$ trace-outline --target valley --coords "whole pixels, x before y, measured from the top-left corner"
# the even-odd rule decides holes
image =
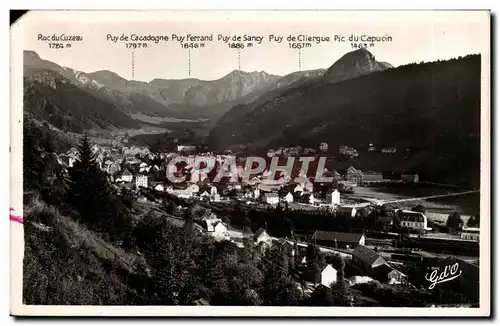
[[[12,74],[22,73],[22,94],[14,77],[12,82],[11,164],[22,165],[23,175],[11,174],[11,233],[17,253],[11,261],[17,304],[29,314],[41,305],[65,308],[88,306],[126,312],[153,307],[167,315],[233,315],[232,308],[245,307],[234,314],[279,313],[278,307],[292,307],[290,315],[307,315],[315,306],[314,315],[345,315],[358,308],[377,307],[379,315],[421,315],[423,308],[439,316],[439,307],[460,307],[460,311],[447,309],[444,315],[478,315],[490,309],[485,293],[490,277],[484,278],[490,240],[490,173],[489,106],[490,24],[488,11],[341,12],[314,10],[236,11],[106,12],[102,18],[92,11],[30,11],[18,24],[38,15],[39,19],[17,30],[12,26],[11,63]]]

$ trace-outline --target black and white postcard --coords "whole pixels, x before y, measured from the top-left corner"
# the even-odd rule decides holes
[[[29,316],[490,316],[490,11],[90,11],[31,11],[11,27],[11,196],[10,219],[11,245],[11,315]]]

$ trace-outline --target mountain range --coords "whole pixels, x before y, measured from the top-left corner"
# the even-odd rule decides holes
[[[445,61],[405,65],[390,69],[383,63],[376,64],[368,53],[358,51],[355,55],[363,59],[353,61],[349,58],[342,58],[326,71],[323,76],[289,88],[279,93],[269,92],[262,98],[249,104],[234,108],[223,116],[210,132],[209,143],[214,148],[265,154],[268,148],[274,148],[300,145],[317,149],[320,143],[326,142],[337,157],[336,169],[342,169],[352,165],[363,170],[409,172],[419,173],[424,180],[438,180],[452,184],[462,183],[475,186],[479,185],[481,59],[478,54]],[[337,149],[342,145],[353,147],[364,154],[353,160],[343,160]],[[396,148],[397,154],[388,156],[380,154],[380,148]],[[370,142],[379,149],[374,152],[368,152]],[[353,74],[360,66],[364,67],[359,75]],[[335,78],[328,77],[331,72]],[[367,64],[359,65],[360,61]]]
[[[197,118],[216,119],[234,106],[239,104],[251,102],[261,94],[271,89],[282,88],[301,80],[319,75],[316,71],[297,72],[283,77],[270,74],[263,71],[246,72],[235,70],[219,79],[210,81],[201,80],[193,78],[176,80],[172,79],[155,79],[148,83],[139,81],[128,80],[109,70],[105,70],[88,73],[80,71],[67,67],[62,67],[55,63],[41,59],[37,53],[32,51],[24,51],[24,75],[27,87],[32,87],[35,82],[50,75],[52,80],[62,80],[85,92],[89,93],[119,110],[127,114],[140,113],[164,117],[199,119]],[[57,87],[53,91],[58,92]]]
[[[40,121],[46,121],[63,130],[81,132],[88,129],[139,128],[146,123],[140,116],[184,119],[209,119],[210,132],[207,141],[211,148],[217,150],[231,149],[249,153],[264,152],[267,148],[298,145],[315,148],[322,142],[327,142],[332,149],[344,144],[366,152],[369,142],[379,147],[397,148],[398,154],[388,158],[370,155],[344,164],[354,164],[361,169],[382,170],[421,171],[428,180],[458,179],[464,182],[478,181],[479,173],[480,93],[480,55],[470,55],[456,59],[418,64],[414,63],[394,68],[390,64],[376,60],[372,53],[363,48],[345,54],[326,69],[294,72],[285,76],[272,75],[265,72],[250,72],[234,71],[217,80],[207,81],[192,78],[179,80],[155,79],[148,83],[124,79],[112,71],[82,72],[41,59],[34,51],[24,51],[25,112]],[[464,158],[462,153],[472,153]]]
[[[155,79],[150,82],[128,80],[109,70],[104,70],[88,73],[80,71],[67,67],[62,67],[55,63],[41,59],[35,51],[24,51],[24,74],[27,88],[33,86],[35,82],[50,75],[52,81],[65,81],[60,83],[73,85],[73,93],[78,89],[99,99],[103,107],[115,107],[107,109],[111,112],[116,109],[136,118],[136,113],[162,117],[197,119],[201,118],[210,119],[213,123],[232,108],[236,106],[250,104],[272,90],[277,93],[289,87],[322,78],[330,80],[340,80],[383,69],[391,66],[376,62],[371,54],[357,51],[346,55],[333,65],[328,70],[322,69],[294,72],[284,76],[276,76],[262,71],[246,72],[235,70],[219,79],[210,81],[201,80],[193,78],[176,80],[172,79]],[[54,93],[59,93],[57,87],[52,89]],[[128,121],[127,127],[135,123]],[[118,122],[114,125],[120,126],[122,122]],[[37,83],[38,87],[44,84]],[[88,124],[81,126],[87,128]],[[66,110],[62,106],[60,110]]]

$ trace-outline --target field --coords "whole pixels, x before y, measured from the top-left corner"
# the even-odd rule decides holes
[[[205,122],[209,120],[205,119],[181,119],[169,117],[165,117],[148,115],[140,113],[132,113],[128,115],[135,119],[151,124],[156,124],[160,125],[160,124],[168,122],[173,123],[179,122],[196,123]]]
[[[464,222],[471,216],[479,212],[479,193],[474,193],[457,196],[453,196],[441,198],[420,200],[408,202],[397,203],[396,205],[401,208],[409,209],[419,204],[423,205],[426,210],[426,216],[431,220],[444,223],[450,213],[456,212],[460,213]],[[396,200],[400,200],[410,198],[415,198],[439,195],[452,194],[461,190],[448,189],[440,187],[418,186],[413,186],[405,187],[399,186],[397,187],[386,187],[382,188],[368,187],[356,187],[354,195],[358,197],[375,199],[387,201]]]

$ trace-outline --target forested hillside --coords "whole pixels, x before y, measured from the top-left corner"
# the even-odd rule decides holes
[[[479,178],[480,110],[480,69],[481,59],[479,55],[471,55],[463,58],[429,63],[411,64],[335,83],[323,82],[309,84],[294,88],[253,108],[247,114],[229,119],[222,119],[210,134],[210,143],[214,148],[239,147],[261,148],[296,145],[317,148],[320,142],[327,142],[331,149],[346,145],[365,150],[370,142],[379,147],[392,147],[420,158],[411,160],[411,164],[402,165],[404,170],[415,169],[423,171],[431,178],[453,178],[465,182],[478,184]]]
[[[112,127],[137,128],[140,124],[118,109],[115,105],[80,88],[69,80],[55,72],[47,70],[39,70],[38,72],[24,78],[24,112],[27,114],[40,121],[47,121],[63,131],[71,131],[81,133],[88,129],[102,129]]]

